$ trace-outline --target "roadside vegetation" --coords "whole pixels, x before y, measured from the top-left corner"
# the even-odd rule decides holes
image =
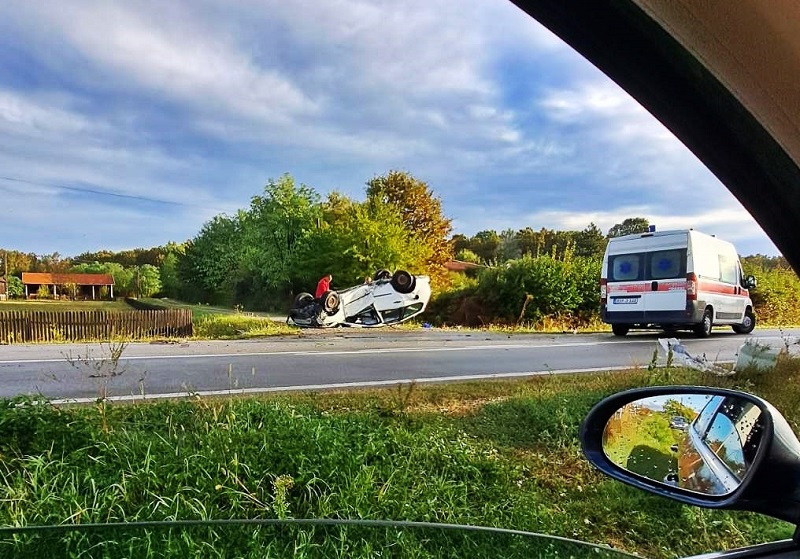
[[[652,384],[704,384],[747,389],[771,400],[797,430],[800,423],[800,365],[784,357],[774,373],[753,372],[722,378],[682,369],[643,369],[607,374],[537,377],[524,380],[438,385],[407,385],[392,389],[234,399],[206,399],[122,405],[101,401],[91,407],[57,407],[42,401],[19,399],[0,404],[0,526],[20,526],[190,520],[322,518],[327,519],[384,519],[484,525],[576,538],[651,557],[672,557],[791,537],[791,526],[755,515],[696,509],[652,496],[599,475],[582,457],[577,439],[578,425],[593,404],[604,396],[623,389]],[[41,531],[0,537],[0,555],[19,557],[64,556],[199,557],[379,557],[388,552],[401,557],[524,557],[583,556],[568,546],[503,535],[406,528],[339,526],[226,526],[108,528],[68,533]]]
[[[649,220],[639,217],[627,218],[604,233],[592,222],[584,230],[560,231],[528,227],[517,230],[482,230],[471,236],[452,234],[451,222],[430,185],[406,172],[392,171],[367,181],[362,202],[333,191],[324,198],[311,186],[296,183],[290,174],[268,181],[261,194],[234,215],[219,214],[207,222],[192,240],[147,249],[89,252],[70,258],[5,251],[9,272],[9,295],[19,297],[24,292],[19,276],[25,271],[104,273],[114,276],[114,295],[152,301],[160,307],[190,307],[201,336],[252,336],[276,330],[251,318],[267,311],[284,317],[295,295],[312,290],[321,275],[332,273],[335,288],[358,284],[379,269],[403,269],[432,277],[433,298],[421,321],[435,326],[488,328],[522,332],[607,331],[599,318],[599,283],[601,260],[609,238],[648,230]],[[800,280],[783,258],[756,255],[742,258],[745,273],[756,276],[760,285],[752,294],[759,326],[791,326],[800,324]],[[447,272],[446,264],[454,259],[474,266],[462,273]],[[50,298],[46,285],[37,296],[38,300]],[[244,315],[250,318],[210,318],[219,315]],[[70,293],[62,285],[59,293]]]

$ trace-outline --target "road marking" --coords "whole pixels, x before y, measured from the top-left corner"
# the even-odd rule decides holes
[[[454,376],[413,378],[386,380],[287,386],[255,388],[175,392],[171,393],[118,396],[109,396],[106,401],[117,402],[130,402],[200,397],[229,396],[238,396],[282,392],[313,391],[378,387],[417,383],[463,382],[468,381],[543,376],[557,374],[571,374],[631,370],[636,368],[629,366],[607,367],[561,370],[548,370],[524,372],[496,373],[475,374]],[[48,400],[53,404],[84,404],[97,402],[97,397],[87,397],[85,398],[69,398]]]
[[[550,344],[546,345],[514,344],[424,348],[420,347],[363,349],[353,350],[307,351],[287,351],[205,354],[156,355],[142,356],[122,356],[119,361],[222,358],[286,356],[313,356],[363,355],[378,354],[463,351],[473,351],[495,349],[513,350],[518,349],[545,349],[571,347],[585,347],[614,344],[619,345],[642,344],[656,344],[656,340],[632,340],[623,342],[614,341]],[[37,359],[0,360],[0,365],[7,364],[44,363],[68,362],[67,356],[62,358]],[[102,356],[83,358],[79,361],[96,361],[109,360],[108,356]]]

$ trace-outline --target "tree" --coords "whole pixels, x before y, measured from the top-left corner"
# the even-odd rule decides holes
[[[385,268],[390,270],[405,269],[413,273],[419,273],[424,271],[429,254],[425,245],[418,243],[406,226],[397,207],[379,200],[355,201],[333,192],[322,206],[322,218],[319,226],[313,230],[298,261],[298,271],[302,274],[305,285],[311,286],[323,273],[333,273],[335,285],[342,287],[361,283],[366,276],[372,276],[376,270]]]
[[[178,298],[181,290],[181,282],[178,273],[179,258],[177,253],[173,252],[169,252],[164,258],[159,269],[160,276],[162,287],[162,291],[166,297],[174,298]]]
[[[197,236],[186,244],[185,255],[180,261],[178,269],[179,276],[186,289],[187,293],[209,302],[228,302],[231,298],[231,286],[239,267],[242,238],[241,226],[238,218],[219,214],[204,224]]]
[[[608,230],[607,238],[612,238],[631,234],[648,232],[649,226],[649,221],[645,218],[638,217],[634,218],[627,218],[622,223],[618,223]]]
[[[518,259],[522,255],[519,240],[515,231],[511,229],[507,229],[500,234],[499,237],[500,243],[498,249],[498,259],[502,262]]]
[[[7,295],[10,297],[22,297],[24,293],[24,286],[21,279],[15,276],[9,276],[7,284]]]
[[[578,232],[574,235],[575,249],[576,256],[583,256],[593,258],[602,258],[605,252],[605,249],[608,242],[606,237],[604,237],[600,229],[594,223],[590,223],[584,230]]]
[[[498,259],[498,250],[500,246],[500,236],[493,230],[485,230],[477,233],[470,240],[470,250],[480,257],[483,263],[495,263]]]
[[[461,251],[465,249],[469,249],[470,243],[469,238],[462,234],[456,234],[451,238],[450,242],[452,249],[453,253],[457,255]]]
[[[439,198],[434,195],[428,184],[405,172],[394,170],[383,176],[375,177],[367,183],[367,200],[391,204],[399,209],[403,222],[417,242],[425,245],[428,256],[426,270],[432,277],[445,281],[447,276],[445,265],[453,256],[453,252],[449,237],[452,227],[450,219],[444,216]]]
[[[155,266],[149,264],[145,264],[141,266],[133,267],[131,271],[130,285],[128,291],[138,297],[149,297],[161,290],[162,286],[159,271]]]
[[[455,254],[455,259],[462,262],[467,262],[477,264],[481,264],[481,260],[479,256],[469,249],[465,247]]]
[[[298,255],[303,249],[320,216],[319,195],[310,187],[303,185],[297,186],[290,175],[286,174],[276,181],[270,179],[264,190],[264,195],[252,197],[249,210],[240,213],[243,235],[242,267],[253,280],[255,291],[267,289],[290,292],[296,275],[294,270],[298,262]]]

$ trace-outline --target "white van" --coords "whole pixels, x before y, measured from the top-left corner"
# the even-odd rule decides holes
[[[692,329],[698,337],[708,337],[714,325],[730,325],[736,333],[748,334],[755,328],[755,316],[748,290],[756,286],[755,277],[744,278],[736,249],[732,244],[694,230],[680,230],[634,234],[610,239],[604,256],[601,275],[601,315],[604,322],[611,324],[614,335],[623,336],[632,328],[675,330]]]

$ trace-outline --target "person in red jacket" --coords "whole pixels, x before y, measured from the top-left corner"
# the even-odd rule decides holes
[[[320,300],[324,293],[330,290],[330,283],[332,280],[332,274],[328,273],[320,279],[317,285],[315,296],[316,300]]]

